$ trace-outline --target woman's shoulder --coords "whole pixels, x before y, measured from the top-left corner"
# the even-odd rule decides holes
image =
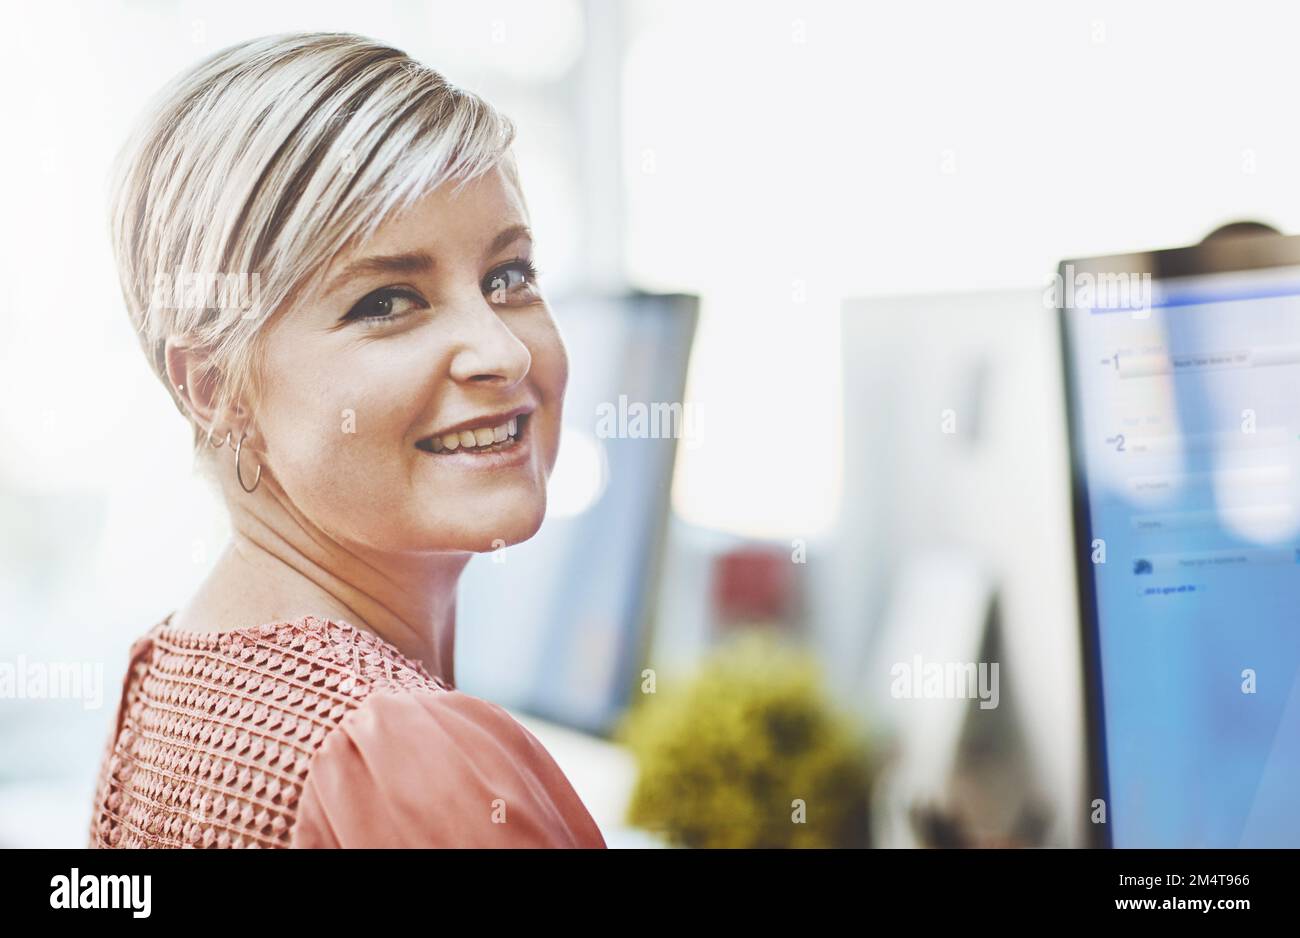
[[[566,776],[539,740],[499,705],[456,689],[434,693],[421,688],[391,689],[373,695],[346,717],[320,746],[305,782],[293,847],[605,847],[600,831]]]
[[[599,831],[566,777],[538,740],[500,706],[449,686],[379,637],[345,623],[312,617],[224,632],[191,632],[161,622],[136,642],[124,687],[119,720],[101,772],[92,837],[95,846],[605,846]]]
[[[156,656],[201,657],[219,659],[232,668],[272,673],[361,700],[374,691],[408,688],[452,689],[443,679],[429,674],[422,664],[403,655],[396,647],[375,634],[338,620],[309,615],[294,619],[222,631],[201,632],[174,627],[167,618],[155,626],[137,643],[154,647]]]
[[[92,843],[103,846],[286,846],[312,759],[326,739],[373,695],[450,693],[451,688],[377,636],[344,623],[308,616],[299,619],[219,632],[199,632],[173,627],[166,618],[134,642],[97,788]]]

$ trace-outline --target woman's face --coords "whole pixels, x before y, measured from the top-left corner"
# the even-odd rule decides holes
[[[520,194],[508,176],[494,169],[454,193],[445,185],[330,263],[306,298],[272,323],[266,336],[263,382],[253,417],[266,468],[296,507],[331,538],[384,551],[486,551],[532,537],[544,519],[547,479],[556,459],[568,365],[562,339],[534,280],[532,243]]]

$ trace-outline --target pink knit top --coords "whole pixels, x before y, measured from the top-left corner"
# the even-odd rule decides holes
[[[539,741],[499,706],[456,690],[377,636],[342,622],[311,617],[223,632],[188,632],[169,627],[170,615],[132,645],[130,662],[99,776],[90,832],[91,847],[605,847],[604,838],[566,777]]]

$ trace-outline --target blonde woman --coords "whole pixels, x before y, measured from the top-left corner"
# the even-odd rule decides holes
[[[396,50],[354,35],[304,34],[256,39],[216,54],[168,87],[122,154],[112,210],[112,232],[126,304],[149,361],[192,426],[197,461],[217,484],[231,515],[233,538],[198,591],[135,642],[94,803],[91,844],[103,847],[605,847],[600,832],[564,775],[539,742],[500,707],[457,690],[453,670],[457,580],[472,554],[531,538],[544,518],[547,477],[556,457],[567,374],[566,352],[536,280],[527,212],[509,149],[514,130],[492,107]]]

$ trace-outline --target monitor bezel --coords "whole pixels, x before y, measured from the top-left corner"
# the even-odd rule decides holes
[[[1056,309],[1062,367],[1069,459],[1079,637],[1084,680],[1085,777],[1089,790],[1084,813],[1085,842],[1089,847],[1108,848],[1114,847],[1113,828],[1115,821],[1110,796],[1104,703],[1104,684],[1100,656],[1100,628],[1092,556],[1093,531],[1082,447],[1077,372],[1068,318],[1073,307],[1067,305],[1068,292],[1058,291]],[[1170,280],[1216,274],[1300,266],[1300,235],[1253,234],[1211,240],[1185,247],[1062,260],[1057,267],[1058,284],[1081,273],[1150,275],[1153,280]],[[1105,823],[1092,822],[1093,802],[1100,797],[1105,805]]]

